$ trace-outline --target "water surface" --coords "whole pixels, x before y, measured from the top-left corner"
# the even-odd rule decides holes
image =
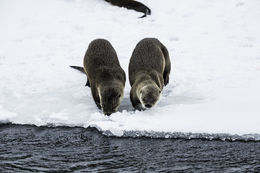
[[[248,141],[237,141],[233,142],[229,141],[214,140],[196,139],[189,140],[185,139],[158,139],[139,137],[141,138],[121,138],[104,136],[100,132],[93,128],[71,127],[39,127],[28,125],[0,124],[0,172],[107,172],[118,172],[122,171],[141,172],[171,172],[175,171],[196,172],[260,172],[260,142]]]

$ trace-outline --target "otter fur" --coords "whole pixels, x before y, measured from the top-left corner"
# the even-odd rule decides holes
[[[84,68],[75,66],[70,66],[73,68],[86,73],[88,80],[87,84],[91,89],[92,95],[97,107],[103,111],[105,115],[109,115],[117,111],[120,104],[122,100],[124,91],[126,77],[124,71],[121,67],[115,50],[110,43],[110,42],[104,39],[97,39],[92,41],[89,45],[84,58],[83,62]]]
[[[138,43],[135,48],[132,54],[130,61],[128,71],[129,69],[129,78],[131,87],[130,96],[131,101],[134,108],[140,110],[153,107],[158,101],[160,97],[160,94],[164,86],[166,86],[169,82],[169,76],[171,69],[171,64],[168,51],[166,47],[156,38],[145,38]]]
[[[131,0],[104,0],[107,2],[113,5],[121,7],[124,7],[128,9],[132,9],[136,11],[144,13],[144,15],[139,18],[147,17],[146,16],[151,14],[151,10],[145,5],[137,1]]]

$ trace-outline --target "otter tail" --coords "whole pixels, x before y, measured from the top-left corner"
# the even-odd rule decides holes
[[[79,71],[85,74],[86,74],[86,73],[83,67],[75,66],[70,66],[70,67]],[[85,85],[86,86],[90,87],[90,83],[88,79]]]
[[[85,74],[86,74],[83,67],[75,66],[70,66],[70,67],[79,71]]]
[[[142,18],[146,17],[146,16],[151,14],[151,10],[147,7],[147,9],[145,9],[145,12],[143,16],[142,16],[138,18]]]
[[[151,10],[145,5],[137,1],[131,0],[104,0],[107,2],[111,3],[113,5],[121,7],[125,7],[125,8],[134,10],[140,12],[144,13],[144,15],[139,18],[143,18],[146,17],[146,16],[151,14]]]

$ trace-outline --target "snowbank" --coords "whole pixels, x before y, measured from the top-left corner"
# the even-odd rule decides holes
[[[241,0],[222,1],[216,0],[183,1],[164,0],[142,1],[152,9],[152,15],[146,18],[138,19],[140,13],[112,6],[100,0],[1,0],[0,5],[0,112],[0,121],[9,121],[14,123],[44,125],[51,123],[74,126],[95,127],[108,135],[125,136],[145,136],[180,137],[186,134],[189,138],[212,134],[209,138],[214,138],[218,134],[238,136],[260,140],[260,91],[260,23],[256,21],[260,18],[260,2],[256,0],[249,1]],[[125,96],[119,111],[110,117],[105,117],[97,108],[93,102],[89,88],[85,87],[86,77],[74,70],[69,68],[69,65],[81,65],[87,47],[90,41],[96,38],[105,38],[109,40],[117,51],[122,68],[127,72],[129,59],[136,43],[144,37],[157,37],[165,44],[169,51],[172,63],[172,72],[170,78],[170,84],[164,88],[160,102],[157,106],[149,110],[141,112],[133,110],[129,98],[130,85],[127,80],[125,91]]]

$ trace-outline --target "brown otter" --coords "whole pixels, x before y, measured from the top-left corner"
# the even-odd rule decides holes
[[[130,96],[131,101],[134,108],[140,110],[153,107],[160,98],[160,94],[164,86],[168,84],[169,80],[169,76],[171,68],[171,64],[167,48],[156,38],[145,38],[138,43],[133,52],[130,60],[129,67],[129,78],[131,87]]]
[[[121,68],[116,52],[110,43],[110,42],[104,39],[96,39],[90,43],[85,55],[83,63],[84,68],[75,66],[71,66],[71,67],[86,73],[88,80],[87,84],[91,89],[92,95],[97,107],[103,111],[105,115],[109,115],[116,112],[122,100],[123,96],[124,88],[126,79],[124,70]]]

